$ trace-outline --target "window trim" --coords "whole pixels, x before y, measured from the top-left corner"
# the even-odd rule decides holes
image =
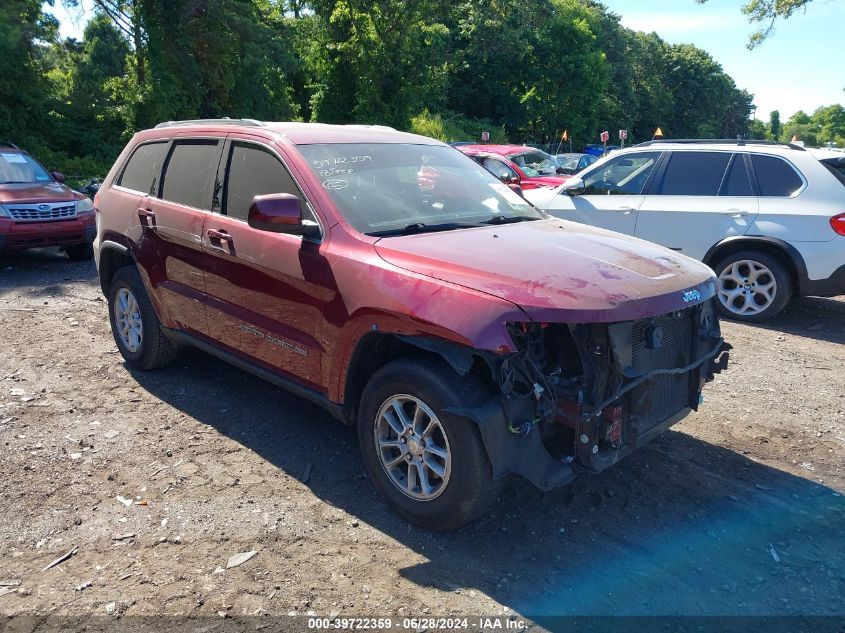
[[[307,241],[321,243],[325,237],[327,232],[323,223],[313,204],[306,194],[301,183],[280,153],[270,145],[257,139],[234,136],[230,134],[226,137],[218,167],[217,180],[221,185],[221,199],[219,209],[212,209],[211,213],[248,225],[248,220],[232,217],[225,212],[230,164],[233,144],[250,145],[268,153],[279,161],[290,177],[299,192],[313,219],[318,225],[320,229],[320,236],[297,236]]]
[[[172,139],[164,137],[156,139],[151,139],[140,142],[133,148],[131,152],[122,165],[118,174],[112,183],[111,188],[117,189],[125,192],[139,194],[148,197],[158,197],[153,194],[153,189],[156,188],[160,180],[163,163],[158,165],[158,169],[154,170],[153,175],[153,179],[150,185],[150,191],[144,192],[119,184],[122,180],[125,172],[128,166],[135,154],[142,146],[156,144],[161,144],[165,145],[164,156],[168,155],[170,150],[169,146]]]
[[[166,153],[166,157],[159,170],[155,193],[150,195],[158,200],[189,209],[205,213],[212,213],[212,208],[206,209],[197,207],[177,201],[167,199],[163,197],[163,189],[166,172],[170,162],[174,148],[177,144],[186,142],[197,141],[216,141],[218,145],[217,169],[215,171],[212,193],[211,208],[214,204],[214,192],[217,188],[220,164],[222,157],[223,146],[226,144],[227,136],[192,136],[174,136],[169,139],[169,145]]]
[[[752,179],[752,182],[756,189],[757,197],[769,199],[794,199],[801,195],[808,187],[808,181],[802,172],[789,160],[779,155],[760,152],[745,152],[748,156],[748,163],[749,173]],[[752,157],[754,155],[773,158],[781,160],[789,166],[798,176],[802,182],[802,186],[792,194],[788,196],[764,196],[757,177],[757,173],[754,167]]]

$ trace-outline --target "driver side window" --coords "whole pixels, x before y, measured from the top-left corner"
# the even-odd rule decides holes
[[[246,221],[253,196],[278,193],[288,193],[300,198],[304,219],[313,219],[305,199],[286,168],[270,151],[258,145],[239,141],[233,141],[230,150],[224,196],[224,214],[228,216]]]
[[[639,195],[643,190],[646,183],[660,156],[660,152],[642,152],[644,153],[631,154],[620,156],[608,161],[596,168],[584,177],[585,189],[584,195]]]

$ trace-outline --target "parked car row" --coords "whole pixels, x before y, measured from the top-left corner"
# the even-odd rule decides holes
[[[403,517],[431,529],[456,529],[477,517],[496,499],[506,477],[516,473],[543,490],[569,483],[578,472],[600,472],[672,426],[700,405],[703,385],[727,366],[728,347],[720,333],[718,313],[755,321],[776,314],[793,294],[845,293],[845,180],[837,157],[817,156],[791,145],[736,142],[653,142],[618,151],[567,176],[557,158],[527,146],[464,145],[457,147],[380,126],[337,126],[224,119],[165,123],[134,135],[90,202],[68,189],[23,152],[0,152],[7,165],[2,195],[40,187],[64,197],[70,215],[42,216],[33,199],[3,206],[10,235],[34,227],[95,226],[94,255],[115,344],[128,366],[149,371],[171,363],[180,346],[195,346],[316,403],[357,429],[366,470],[382,497]]]
[[[845,293],[845,180],[843,156],[833,152],[807,151],[795,145],[754,141],[654,141],[618,151],[559,186],[525,193],[530,202],[558,217],[608,229],[663,245],[709,264],[718,276],[718,307],[725,316],[744,321],[762,321],[779,313],[795,295],[831,296]]]

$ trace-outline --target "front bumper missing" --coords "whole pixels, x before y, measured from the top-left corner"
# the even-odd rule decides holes
[[[692,343],[693,361],[678,367],[660,367],[635,374],[628,365],[624,376],[610,367],[619,355],[610,340],[602,353],[605,365],[594,369],[598,379],[586,383],[584,390],[587,402],[573,403],[577,408],[564,413],[560,406],[555,421],[539,420],[535,399],[504,399],[497,393],[481,406],[470,408],[451,407],[448,412],[473,421],[479,428],[496,479],[516,473],[544,491],[565,485],[580,472],[600,472],[667,430],[698,408],[704,384],[727,368],[731,346],[722,339],[716,325],[694,335]],[[686,391],[678,394],[677,407],[662,412],[656,399],[654,409],[650,401],[642,408],[642,394],[656,389],[660,380],[677,381]],[[609,445],[606,436],[608,426],[603,412],[620,406],[624,407],[623,440]],[[548,444],[549,427],[563,429],[573,438],[566,453],[562,454],[559,445]],[[590,394],[589,387],[599,381],[609,388],[600,397]],[[514,433],[517,426],[527,432]],[[529,421],[516,426],[512,421]],[[594,407],[589,401],[598,402]]]

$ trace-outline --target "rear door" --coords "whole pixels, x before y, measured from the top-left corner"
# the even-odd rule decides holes
[[[207,333],[202,243],[203,228],[214,199],[218,169],[223,143],[223,138],[201,138],[179,135],[170,144],[155,197],[147,198],[138,210],[144,238],[140,249],[150,281],[158,300],[159,316],[166,326],[204,335]]]
[[[758,215],[759,203],[754,193],[746,154],[727,151],[674,151],[669,153],[657,173],[639,210],[635,233],[637,237],[657,243],[701,260],[712,246],[727,237],[745,234]]]
[[[661,156],[661,151],[644,151],[617,156],[591,168],[583,176],[585,190],[583,194],[575,196],[562,192],[554,198],[546,210],[555,216],[631,235],[635,233],[638,210],[644,199],[642,193],[652,174]]]
[[[275,193],[289,193],[300,197],[305,219],[317,220],[277,148],[269,147],[259,138],[241,135],[227,140],[220,171],[220,180],[223,184],[220,207],[208,219],[203,236],[203,248],[206,266],[206,288],[210,298],[208,313],[209,335],[225,347],[315,389],[320,390],[321,334],[323,294],[321,279],[324,263],[320,241],[297,236],[256,230],[247,225],[247,212],[254,196]]]

